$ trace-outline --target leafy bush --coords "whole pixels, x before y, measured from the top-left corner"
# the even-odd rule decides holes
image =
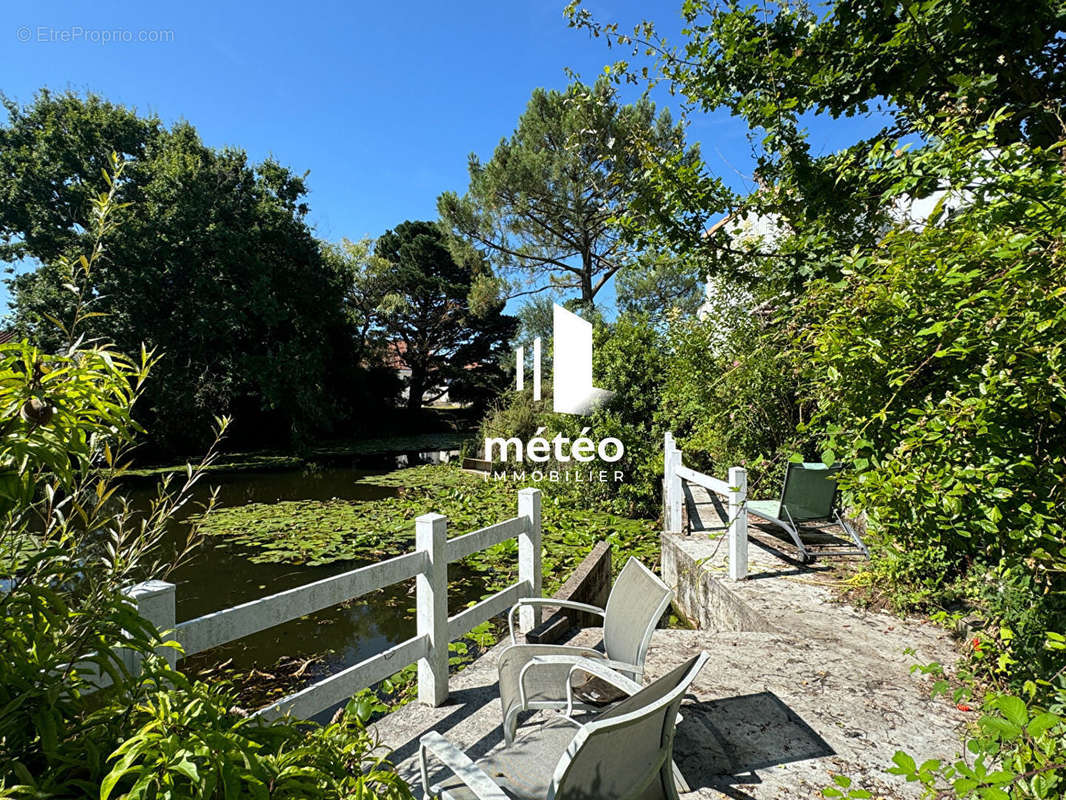
[[[532,400],[532,390],[526,390],[521,392],[516,391],[507,393],[492,406],[480,423],[478,438],[480,443],[490,437],[508,437],[517,436],[525,441],[535,435],[539,421],[545,413],[550,413],[550,402]]]
[[[730,465],[747,468],[749,489],[756,493],[762,483],[772,495],[780,481],[786,458],[802,446],[796,427],[803,421],[804,407],[800,401],[797,372],[783,327],[751,317],[746,310],[729,307],[712,309],[705,319],[675,319],[669,328],[670,350],[662,396],[663,426],[675,434],[687,464],[724,478]]]
[[[659,413],[667,357],[665,340],[646,315],[624,314],[609,326],[600,326],[594,338],[593,367],[597,385],[616,393],[611,402],[588,418],[579,420],[595,439],[615,437],[625,444],[626,454],[620,462],[602,464],[603,469],[624,471],[624,480],[619,484],[602,483],[590,485],[600,490],[602,499],[617,513],[655,518],[659,512],[662,475],[662,446],[664,430]]]
[[[114,190],[94,201],[95,243],[90,255],[73,262],[60,261],[72,298],[73,319],[63,331],[67,344],[56,353],[44,353],[25,341],[0,346],[0,406],[6,410],[0,441],[0,464],[5,476],[0,519],[0,795],[15,797],[348,797],[372,791],[386,797],[405,798],[411,794],[376,753],[370,739],[351,715],[328,727],[240,720],[229,711],[230,697],[222,688],[188,683],[158,652],[176,646],[139,615],[126,590],[140,580],[165,576],[169,565],[160,556],[159,546],[167,524],[190,499],[191,490],[214,459],[214,448],[175,490],[165,477],[147,513],[135,513],[117,491],[138,428],[130,416],[153,361],[150,353],[132,361],[100,341],[87,345],[79,336],[81,322],[92,312],[83,286],[100,257],[115,205]],[[175,558],[180,561],[200,540],[195,523]],[[121,166],[115,163],[115,182],[121,177]],[[220,437],[228,421],[218,420]]]
[[[133,708],[130,721],[133,732],[109,757],[112,767],[100,785],[100,800],[109,800],[118,790],[124,798],[184,798],[241,797],[286,798],[371,796],[400,799],[410,797],[409,789],[389,766],[377,744],[364,729],[358,702],[353,699],[329,726],[304,723],[266,725],[226,713],[234,698],[224,690],[201,683],[186,684],[179,681],[177,687],[153,692]]]
[[[814,283],[799,307],[808,322],[800,338],[804,379],[818,410],[811,427],[824,432],[825,458],[847,461],[853,470],[845,485],[855,503],[868,511],[868,528],[880,543],[880,569],[900,589],[925,584],[929,601],[936,602],[935,589],[976,568],[976,574],[1025,575],[1027,602],[1044,610],[1044,626],[1065,618],[1066,532],[1061,510],[1066,494],[1066,387],[1062,379],[1066,333],[1066,269],[1061,254],[1066,223],[1066,186],[1057,147],[1046,150],[1019,145],[1000,151],[995,159],[984,157],[996,126],[974,133],[947,128],[939,145],[916,155],[906,164],[875,149],[870,168],[881,168],[903,192],[916,172],[943,175],[953,185],[973,186],[951,212],[949,194],[927,226],[892,230],[875,253],[854,253],[845,258],[843,281]],[[1013,638],[1009,648],[1016,680],[1062,666],[1061,654],[1050,664],[1029,620],[1026,635]],[[1021,618],[1002,605],[984,608],[992,625],[1007,625]]]

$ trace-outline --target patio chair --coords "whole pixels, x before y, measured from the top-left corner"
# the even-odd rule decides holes
[[[551,598],[523,598],[510,610],[509,623],[512,644],[501,653],[498,666],[505,741],[512,742],[520,711],[566,707],[569,697],[573,710],[595,710],[639,690],[647,651],[656,626],[674,596],[671,590],[638,560],[629,558],[611,590],[605,609],[587,604]],[[514,613],[523,605],[555,606],[583,611],[604,617],[602,650],[568,645],[515,643]],[[584,669],[572,670],[577,659],[594,660],[629,679],[623,686]],[[587,675],[581,685],[575,688],[571,682],[580,678],[580,673]]]
[[[507,800],[589,799],[606,800],[678,800],[672,751],[676,721],[684,693],[710,656],[704,651],[585,724],[560,715],[538,727],[527,730],[517,741],[475,762],[436,731],[425,734],[420,741],[420,765],[424,797],[451,800]],[[434,785],[429,782],[429,758],[431,754],[449,768],[455,776]]]
[[[795,543],[803,563],[814,559],[801,537],[800,530],[803,523],[826,522],[837,524],[848,534],[856,546],[856,550],[833,550],[821,554],[834,556],[857,555],[869,557],[868,549],[854,530],[841,515],[836,505],[837,495],[837,483],[836,476],[841,467],[837,465],[830,467],[823,463],[789,463],[785,476],[779,500],[748,500],[746,506],[748,513],[784,529]]]

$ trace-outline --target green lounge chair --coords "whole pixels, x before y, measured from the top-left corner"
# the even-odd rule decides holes
[[[836,476],[841,466],[828,467],[825,463],[789,463],[782,488],[780,500],[747,500],[746,507],[749,513],[788,532],[800,553],[801,561],[808,562],[814,559],[800,535],[800,528],[804,523],[825,522],[838,524],[851,538],[858,549],[827,551],[824,555],[842,556],[847,555],[861,555],[869,558],[868,549],[854,530],[844,519],[836,506],[837,494]]]

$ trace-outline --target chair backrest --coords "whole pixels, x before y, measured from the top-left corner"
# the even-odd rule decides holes
[[[556,767],[547,800],[611,800],[634,797],[650,800],[657,798],[677,798],[672,786],[672,746],[677,713],[685,692],[710,656],[705,650],[599,716],[579,730]]]
[[[782,489],[780,517],[787,519],[785,508],[794,521],[827,519],[831,517],[837,489],[836,475],[840,470],[840,466],[827,467],[824,463],[789,463]]]
[[[603,637],[605,652],[608,658],[638,665],[642,667],[654,629],[673,597],[671,590],[639,561],[631,557],[621,571],[611,590],[605,610],[604,629]],[[633,679],[641,679],[638,673]]]

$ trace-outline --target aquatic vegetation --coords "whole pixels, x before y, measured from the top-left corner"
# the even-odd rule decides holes
[[[268,504],[260,503],[216,510],[203,524],[207,534],[223,537],[256,563],[284,563],[300,565],[321,565],[338,561],[369,562],[411,551],[414,546],[414,519],[421,514],[436,512],[448,516],[450,537],[514,516],[519,484],[489,481],[450,465],[426,465],[366,478],[360,483],[399,488],[398,496],[372,500],[291,501]],[[612,543],[617,567],[631,554],[652,565],[658,559],[658,536],[653,522],[570,507],[547,497],[543,506],[544,578],[547,593],[558,587],[599,539]],[[462,560],[462,566],[484,579],[487,592],[512,582],[517,568],[517,543],[511,540]]]

